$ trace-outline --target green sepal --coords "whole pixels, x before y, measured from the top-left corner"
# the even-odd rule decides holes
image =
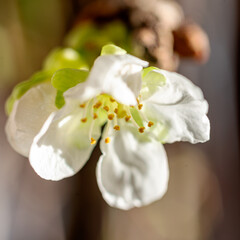
[[[15,101],[19,99],[31,88],[43,82],[50,81],[52,73],[48,71],[41,71],[36,73],[28,80],[20,83],[15,86],[11,94],[7,100],[6,102],[5,109],[5,110],[8,116],[10,114],[13,108]]]
[[[148,73],[155,70],[161,70],[159,68],[152,66],[150,67],[144,68],[142,71],[142,77],[145,78]]]
[[[159,72],[157,71],[161,70],[155,67],[154,67],[143,68],[142,73],[143,83],[154,85],[163,86],[165,84],[166,80],[165,76]]]
[[[70,88],[75,86],[80,83],[84,82],[88,76],[89,72],[90,71],[84,70],[82,70],[67,68],[63,69],[61,69],[55,72],[52,77],[51,82],[51,83],[53,86],[53,87],[62,92],[64,92]]]
[[[101,55],[113,55],[111,54],[118,55],[123,55],[127,53],[126,50],[123,49],[113,44],[108,44],[103,46],[101,51]]]
[[[63,92],[58,90],[56,95],[55,102],[55,106],[59,109],[61,109],[65,104],[65,100],[63,94]]]
[[[149,67],[142,70],[142,84],[141,95],[144,99],[147,98],[155,93],[158,89],[160,87],[164,86],[166,82],[166,78],[163,74],[158,71],[161,70],[155,67]]]

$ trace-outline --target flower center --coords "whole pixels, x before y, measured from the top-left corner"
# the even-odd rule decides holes
[[[118,102],[112,97],[106,94],[101,94],[96,97],[92,99],[85,103],[80,104],[79,107],[83,109],[83,113],[81,119],[82,123],[86,123],[87,121],[91,121],[91,124],[89,134],[89,139],[91,143],[95,145],[96,141],[92,136],[92,132],[94,127],[95,122],[99,117],[104,118],[104,122],[107,122],[106,128],[103,138],[105,139],[105,143],[109,143],[110,139],[108,136],[109,127],[113,124],[113,128],[115,131],[119,131],[120,127],[118,123],[119,119],[124,119],[126,123],[132,124],[137,128],[139,133],[144,133],[146,127],[151,127],[155,124],[151,121],[149,121],[142,111],[143,106],[138,97],[137,101],[138,105],[136,106],[130,106],[122,104]]]

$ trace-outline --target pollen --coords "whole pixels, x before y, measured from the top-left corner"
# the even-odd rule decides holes
[[[83,118],[80,120],[84,123],[87,122],[87,118]]]
[[[140,133],[143,133],[145,129],[145,127],[140,127],[139,130]]]
[[[108,112],[109,111],[109,107],[107,106],[105,106],[102,108]]]
[[[102,103],[103,102],[99,101],[93,106],[93,108],[98,109],[100,106],[101,108]]]
[[[109,120],[113,120],[114,118],[114,114],[108,114],[108,118]]]
[[[115,125],[114,128],[117,132],[118,131],[120,130],[120,126],[119,125]]]
[[[118,108],[115,108],[114,110],[114,114],[115,112],[117,115],[118,111]]]
[[[141,110],[143,106],[143,104],[139,104],[138,107],[139,110]]]
[[[126,116],[125,119],[126,123],[127,122],[131,119],[131,116]]]
[[[115,99],[111,97],[110,96],[110,100],[111,102],[115,102]]]
[[[92,145],[96,143],[96,140],[93,138],[91,138],[91,143]]]
[[[148,127],[150,127],[154,125],[154,123],[150,121],[148,123]]]
[[[97,119],[98,117],[97,113],[94,113],[93,115],[93,119]]]
[[[110,143],[110,138],[108,136],[106,139],[105,137],[105,142],[106,144]]]
[[[84,108],[85,106],[85,104],[80,104],[79,106],[80,108]]]

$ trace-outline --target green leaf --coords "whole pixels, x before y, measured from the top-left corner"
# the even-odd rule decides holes
[[[54,49],[49,55],[45,61],[44,64],[43,68],[52,72],[53,73],[58,70],[64,68],[74,68],[78,69],[83,68],[88,69],[88,67],[87,65],[78,52],[73,49],[69,48],[62,48],[64,49],[56,48],[58,49]]]
[[[82,70],[67,68],[63,69],[61,69],[55,72],[52,77],[51,82],[53,86],[53,87],[62,92],[64,92],[70,88],[75,86],[79,83],[84,82],[88,76],[89,72],[86,70]]]
[[[122,47],[128,51],[132,48],[130,46],[132,42],[130,38],[129,39],[129,34],[126,27],[123,23],[119,21],[115,21],[108,24],[102,25],[90,23],[86,23],[78,24],[70,33],[65,40],[65,44],[77,50],[80,54],[86,61],[90,66],[99,55],[101,51],[102,46],[106,44],[113,43]]]
[[[109,39],[114,42],[117,43],[125,42],[128,34],[128,32],[125,24],[122,23],[124,22],[119,21],[115,21],[113,22],[108,23],[110,24],[106,24],[102,31],[104,35],[108,36]]]
[[[40,71],[35,74],[28,80],[20,83],[15,86],[11,94],[7,100],[6,102],[5,109],[7,114],[9,115],[11,112],[13,108],[13,106],[16,100],[17,100],[23,96],[28,90],[34,86],[46,81],[50,81],[51,77],[52,74],[48,71]]]
[[[64,95],[63,97],[63,92],[61,91],[57,91],[56,97],[55,100],[55,104],[58,109],[62,108],[64,106],[65,102]]]
[[[89,22],[86,23],[78,24],[68,35],[65,40],[65,43],[66,45],[78,50],[84,46],[84,44],[90,40],[95,38],[99,33],[97,28],[96,25],[93,24]]]
[[[127,53],[125,50],[113,44],[108,44],[104,46],[103,46],[101,51],[101,55],[107,55],[112,54],[119,55],[123,55]]]

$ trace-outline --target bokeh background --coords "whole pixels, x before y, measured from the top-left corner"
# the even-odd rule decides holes
[[[86,166],[76,176],[57,182],[52,182],[44,180],[37,176],[31,168],[27,159],[22,157],[13,151],[7,142],[4,131],[4,126],[7,118],[4,109],[4,104],[13,87],[16,83],[27,79],[37,70],[41,68],[43,60],[52,48],[61,45],[64,37],[71,28],[81,8],[87,1],[47,0],[0,0],[0,240],[50,240],[77,239],[110,240],[131,239],[146,240],[236,240],[240,239],[240,197],[239,134],[239,29],[239,5],[238,0],[178,0],[182,7],[187,17],[193,19],[203,27],[209,36],[211,48],[210,60],[205,65],[200,65],[192,61],[181,60],[179,71],[201,87],[210,106],[209,115],[211,123],[211,140],[204,144],[193,145],[185,143],[179,143],[166,146],[168,155],[171,174],[168,193],[162,199],[146,207],[129,211],[122,211],[110,208],[103,200],[97,186],[95,176],[95,168],[100,152],[96,149]]]

